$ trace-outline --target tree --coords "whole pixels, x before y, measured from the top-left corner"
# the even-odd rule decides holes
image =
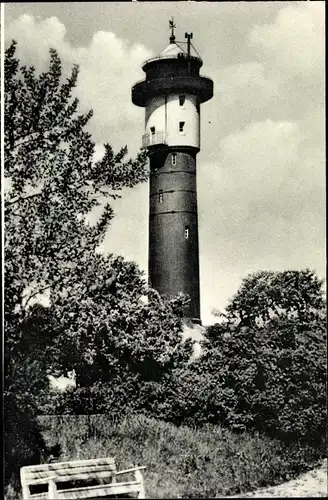
[[[124,187],[131,187],[147,179],[146,153],[140,153],[135,160],[125,160],[127,147],[115,154],[110,145],[106,144],[104,157],[95,163],[93,156],[95,144],[85,128],[93,113],[78,114],[78,100],[72,97],[79,70],[75,65],[69,78],[62,83],[61,64],[56,51],[50,50],[49,70],[37,76],[34,68],[22,67],[15,55],[16,45],[14,41],[5,54],[5,175],[11,186],[5,195],[5,221],[6,227],[5,250],[5,401],[7,413],[18,407],[20,418],[32,421],[37,410],[34,401],[51,404],[46,392],[44,367],[63,375],[74,367],[77,377],[77,392],[60,399],[66,407],[71,400],[71,410],[76,412],[107,411],[136,399],[141,383],[155,379],[160,380],[178,364],[186,362],[191,353],[191,343],[181,340],[182,310],[187,300],[181,296],[166,303],[156,292],[149,289],[144,277],[135,264],[126,262],[120,257],[100,254],[97,250],[113,217],[110,201],[116,198]],[[102,213],[97,223],[92,225],[86,221],[90,211],[104,203]],[[48,293],[49,305],[46,309],[32,306],[44,293]],[[33,451],[30,461],[39,461]],[[12,452],[8,438],[7,456]],[[19,434],[22,422],[13,431]],[[39,349],[34,340],[40,336]],[[21,443],[28,437],[22,434]]]
[[[250,274],[244,279],[237,293],[231,300],[226,309],[225,317],[230,321],[234,323],[239,323],[240,327],[244,325],[249,325],[262,323],[268,321],[275,316],[306,321],[310,320],[317,315],[324,317],[325,313],[325,302],[322,289],[323,283],[313,271],[307,269],[299,271],[285,271],[281,272],[265,271],[260,271]]]
[[[206,332],[207,341],[204,345],[203,357],[199,361],[203,370],[202,375],[207,374],[208,380],[202,388],[204,395],[211,404],[213,420],[223,421],[232,428],[258,430],[286,440],[306,439],[319,442],[325,435],[326,413],[326,340],[325,300],[322,289],[322,283],[314,273],[307,270],[279,273],[259,272],[247,277],[227,308],[227,313],[221,323],[209,327]],[[220,389],[213,398],[213,382]]]
[[[106,144],[104,157],[96,163],[93,159],[95,145],[85,127],[93,113],[78,114],[78,100],[71,97],[77,82],[78,67],[74,66],[72,73],[65,83],[61,83],[61,64],[56,51],[50,50],[50,66],[48,71],[37,76],[34,68],[20,67],[19,61],[15,56],[16,45],[14,41],[6,52],[5,65],[5,176],[10,182],[10,187],[5,197],[5,288],[6,292],[5,307],[6,328],[8,341],[7,352],[9,356],[22,321],[26,317],[30,301],[48,290],[54,293],[67,287],[71,280],[73,267],[75,276],[83,274],[87,262],[92,259],[97,246],[101,243],[113,215],[109,200],[116,198],[124,187],[133,186],[147,178],[146,155],[140,153],[136,160],[123,161],[127,151],[126,147],[115,154],[110,146]],[[98,206],[107,200],[98,223],[94,225],[86,224],[86,217],[94,207]]]
[[[214,325],[208,329],[212,340],[201,361],[205,373],[214,373],[220,388],[232,390],[237,404],[230,410],[225,400],[214,401],[216,405],[226,406],[229,411],[223,415],[229,427],[262,431],[285,440],[309,439],[314,442],[324,436],[326,423],[326,346],[325,323],[322,319],[305,325],[294,320],[275,318],[260,328],[248,327],[232,330],[228,325],[225,332],[222,336],[222,326]]]
[[[113,215],[109,201],[116,198],[124,187],[131,187],[147,179],[146,153],[139,154],[136,160],[123,161],[128,150],[125,146],[116,155],[109,144],[105,144],[105,155],[97,163],[93,159],[95,145],[85,128],[93,113],[78,114],[78,100],[71,97],[77,82],[78,68],[74,66],[71,76],[61,85],[61,65],[57,52],[51,49],[50,66],[48,71],[37,76],[34,68],[20,67],[15,54],[16,45],[14,41],[6,52],[5,65],[6,96],[5,101],[5,176],[10,180],[11,186],[5,197],[6,249],[6,271],[7,309],[24,310],[32,298],[48,289],[63,288],[70,279],[72,265],[80,266],[81,271],[96,247],[101,243]],[[86,224],[86,217],[92,209],[106,201],[99,222],[94,225]]]
[[[131,187],[147,179],[146,153],[140,153],[135,160],[125,160],[127,152],[126,146],[115,154],[109,144],[105,144],[105,155],[96,163],[93,158],[95,145],[85,128],[93,113],[78,114],[78,100],[71,97],[77,83],[78,67],[74,66],[71,75],[63,82],[60,60],[55,50],[50,50],[50,65],[47,71],[38,76],[33,67],[22,66],[16,56],[16,41],[6,50],[4,67],[5,87],[4,118],[5,122],[4,153],[4,175],[10,186],[5,193],[4,211],[5,221],[5,306],[4,313],[6,337],[5,342],[5,408],[9,415],[14,406],[21,409],[21,417],[31,421],[35,409],[30,398],[31,381],[36,375],[36,364],[26,337],[29,331],[25,325],[38,322],[36,311],[29,307],[36,298],[47,291],[53,295],[67,288],[74,273],[75,279],[83,274],[88,261],[94,259],[95,251],[102,240],[113,216],[110,200],[117,198],[124,187]],[[98,222],[94,225],[88,224],[86,219],[91,210],[105,203]],[[20,422],[15,431],[19,433],[22,426]],[[94,275],[89,284],[91,288]]]
[[[56,324],[62,324],[61,334],[56,337],[58,370],[66,371],[75,367],[77,390],[66,398],[61,398],[61,404],[75,413],[95,413],[119,411],[123,415],[123,407],[136,408],[140,406],[139,390],[142,385],[149,380],[162,381],[177,365],[186,364],[192,353],[192,346],[190,342],[183,342],[181,333],[182,327],[182,312],[187,300],[182,296],[165,302],[156,291],[148,289],[142,273],[134,263],[125,262],[123,258],[96,254],[90,260],[83,276],[73,277],[71,285],[66,289],[52,297],[54,319]],[[90,276],[95,276],[95,270],[101,278],[100,284],[94,283],[91,292],[88,288],[90,284]],[[104,284],[114,268],[116,278],[107,291]]]

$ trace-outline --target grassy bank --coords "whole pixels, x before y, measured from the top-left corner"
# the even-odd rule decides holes
[[[289,479],[315,465],[318,455],[315,451],[286,447],[279,442],[258,435],[254,436],[245,433],[238,435],[217,426],[210,425],[200,430],[182,426],[178,428],[171,424],[140,416],[127,419],[117,423],[109,417],[102,415],[91,416],[67,416],[39,417],[39,422],[48,448],[57,448],[56,461],[112,456],[115,457],[118,470],[137,465],[146,465],[147,469],[144,474],[147,498],[203,498],[233,495],[277,484]],[[18,500],[20,495],[9,489],[6,500]]]
[[[298,467],[295,458],[295,453],[286,453],[279,442],[262,437],[245,434],[237,435],[217,426],[211,426],[198,430],[183,426],[178,428],[173,425],[140,416],[131,418],[118,423],[103,415],[85,416],[40,417],[39,421],[48,447],[58,446],[58,455],[55,461],[111,456],[115,457],[118,469],[127,468],[134,465],[146,465],[145,478],[147,496],[151,498],[202,498],[238,494],[258,488],[276,484],[292,477],[303,468]],[[12,493],[6,498],[19,498]],[[292,462],[289,456],[293,456]]]

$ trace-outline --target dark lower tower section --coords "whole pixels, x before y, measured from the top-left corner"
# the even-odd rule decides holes
[[[170,147],[163,150],[150,152],[150,200],[149,223],[149,278],[151,286],[161,294],[171,298],[180,292],[189,295],[191,301],[189,306],[183,314],[195,322],[200,323],[199,261],[198,234],[197,196],[196,183],[196,156],[198,149],[191,147]]]

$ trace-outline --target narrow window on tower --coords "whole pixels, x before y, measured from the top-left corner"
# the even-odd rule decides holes
[[[185,97],[184,95],[180,95],[179,98],[179,104],[181,107],[184,106],[185,101]]]
[[[159,203],[163,203],[163,190],[159,190]]]
[[[172,158],[171,156],[172,161],[172,165],[174,166],[176,165],[176,161],[177,155],[176,153],[172,153]]]
[[[184,231],[184,235],[185,239],[189,239],[189,226],[186,226]]]
[[[155,141],[155,126],[151,126],[153,127],[150,127],[151,136],[150,140],[150,144],[153,144]]]
[[[179,131],[180,133],[184,133],[185,129],[184,130],[185,126],[185,122],[184,121],[180,121],[179,124]]]

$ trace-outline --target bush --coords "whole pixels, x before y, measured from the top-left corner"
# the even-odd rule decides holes
[[[4,428],[4,483],[6,487],[10,483],[15,487],[19,487],[19,471],[22,466],[37,464],[41,462],[45,449],[45,443],[40,430],[39,424],[35,416],[35,412],[32,406],[24,399],[14,395],[5,395],[4,408],[4,419],[5,423]]]
[[[202,359],[198,362],[198,378],[194,375],[193,380],[196,393],[203,393],[202,399],[208,398],[209,408],[204,409],[213,422],[221,422],[233,429],[241,428],[265,432],[271,436],[288,441],[296,441],[300,439],[320,442],[325,435],[327,415],[326,402],[326,337],[324,321],[317,319],[311,323],[275,318],[260,328],[251,327],[233,328],[227,325],[219,325],[208,328],[213,339]]]

